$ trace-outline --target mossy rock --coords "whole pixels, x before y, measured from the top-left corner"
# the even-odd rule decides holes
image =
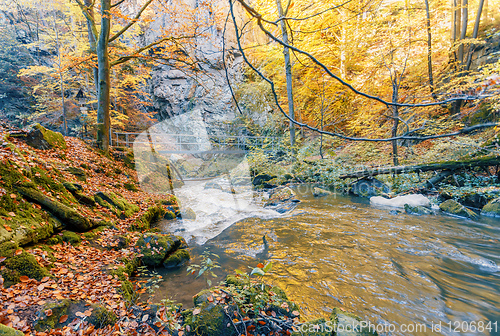
[[[163,263],[164,268],[175,268],[180,267],[186,264],[190,260],[190,256],[189,252],[185,249],[179,249],[169,256],[167,257]]]
[[[224,311],[223,306],[213,304],[208,302],[204,302],[197,308],[200,309],[200,313],[196,315],[193,315],[191,310],[183,312],[183,316],[186,324],[190,326],[191,334],[198,336],[237,336],[238,334]],[[230,306],[228,308],[228,314],[233,315],[234,307]]]
[[[163,219],[164,215],[166,214],[166,210],[160,205],[155,205],[148,208],[148,210],[131,225],[131,229],[136,231],[140,231],[149,230],[152,224],[157,222]]]
[[[406,213],[408,214],[417,215],[429,215],[433,213],[432,210],[422,206],[414,206],[416,207],[411,206],[408,204],[404,204],[404,208]]]
[[[450,199],[440,204],[439,207],[442,211],[451,214],[455,215],[472,219],[477,219],[478,215],[474,212],[472,210],[468,209],[461,204],[457,202],[454,200]]]
[[[94,197],[90,196],[88,196],[79,191],[77,191],[73,193],[73,195],[77,202],[83,205],[94,207],[96,204]]]
[[[143,255],[141,259],[144,264],[148,266],[158,266],[162,264],[166,257],[170,253],[180,246],[180,241],[173,236],[153,233],[148,233],[141,236],[137,242],[135,246],[139,249],[139,253]]]
[[[5,281],[5,286],[8,287],[14,284],[19,282],[21,276],[26,276],[32,279],[40,280],[44,277],[50,275],[48,271],[43,267],[39,265],[34,256],[30,254],[25,251],[24,250],[21,254],[12,256],[3,262],[3,266],[6,268],[0,272]]]
[[[500,217],[500,197],[489,202],[482,208],[481,215],[492,217]]]
[[[243,287],[250,284],[250,281],[238,275],[229,274],[228,276],[227,274],[225,281],[227,285],[232,285],[238,287]]]
[[[1,244],[0,245],[0,257],[10,258],[10,257],[14,256],[16,250],[19,249],[19,245],[17,243],[10,241],[9,241]]]
[[[81,241],[81,237],[77,234],[75,232],[69,231],[64,231],[62,234],[62,238],[63,242],[66,242],[72,245],[75,245],[80,243]]]
[[[64,182],[63,185],[69,192],[73,193],[84,190],[83,189],[83,188],[80,184],[67,182]]]
[[[116,314],[111,310],[109,310],[102,305],[94,304],[90,306],[93,309],[91,315],[88,319],[89,323],[93,324],[96,328],[103,328],[107,326],[111,326],[115,324],[117,320]]]
[[[269,181],[277,177],[275,176],[274,176],[262,173],[263,174],[259,174],[252,179],[252,184],[255,186],[263,185],[264,184]]]
[[[78,180],[82,181],[86,181],[87,177],[87,175],[84,169],[77,167],[69,167],[65,169],[70,173],[76,176]]]
[[[322,197],[330,195],[332,195],[332,192],[329,191],[321,188],[315,187],[313,189],[313,196],[316,197]]]
[[[45,243],[48,245],[56,245],[62,243],[63,241],[62,237],[58,235],[57,235],[48,239]]]
[[[31,146],[35,148],[44,150],[53,148],[66,149],[67,147],[65,140],[62,134],[57,132],[54,132],[45,128],[39,124],[35,124],[32,129],[27,135],[27,143]]]
[[[364,328],[361,327],[361,318],[353,314],[342,311],[338,308],[334,308],[330,318],[331,321],[336,328],[332,334],[334,336],[376,336],[379,334],[377,332],[366,327]]]
[[[95,201],[102,206],[110,209],[116,212],[114,213],[119,217],[127,218],[131,216],[136,212],[139,211],[139,207],[137,205],[129,203],[126,199],[112,192],[105,193],[103,192],[97,192],[94,197]]]
[[[0,324],[0,336],[23,336],[26,335],[22,332],[6,326],[2,324]]]
[[[34,329],[38,331],[47,331],[51,329],[61,328],[64,324],[68,324],[70,322],[68,321],[64,323],[59,323],[60,318],[64,315],[69,315],[69,309],[72,302],[68,299],[65,300],[47,303],[41,307],[40,312],[39,318],[34,322]],[[51,311],[49,315],[47,315],[47,311]]]
[[[273,192],[266,203],[266,206],[274,205],[278,205],[280,203],[290,200],[296,196],[294,192],[291,188],[287,187],[280,187]]]
[[[166,211],[164,216],[163,217],[164,219],[169,220],[175,219],[176,217],[175,213],[171,211]]]
[[[139,191],[139,190],[135,184],[133,183],[127,182],[125,183],[124,184],[124,188],[130,191],[136,192]]]

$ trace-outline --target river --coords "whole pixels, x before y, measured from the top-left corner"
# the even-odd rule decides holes
[[[409,215],[394,209],[373,207],[364,199],[333,195],[315,199],[306,185],[294,188],[301,202],[291,213],[283,215],[261,207],[260,194],[254,194],[249,190],[241,192],[247,202],[244,208],[234,194],[214,189],[205,190],[199,184],[186,186],[177,193],[183,206],[190,205],[199,217],[195,220],[166,221],[161,224],[163,231],[183,235],[191,245],[195,263],[199,263],[199,255],[206,249],[221,256],[218,260],[222,267],[216,271],[219,281],[237,268],[247,271],[261,262],[273,261],[273,270],[264,277],[270,283],[280,286],[301,308],[301,315],[306,319],[329,316],[333,307],[340,307],[372,323],[399,326],[417,324],[426,326],[426,332],[387,333],[392,335],[459,335],[447,327],[438,332],[430,329],[437,324],[455,327],[461,322],[461,335],[500,335],[500,221],[486,218],[475,221],[438,214],[421,216]],[[183,268],[175,271],[163,272],[164,280],[155,295],[156,299],[168,297],[192,308],[192,296],[207,286],[203,278],[196,279]],[[471,325],[489,325],[493,330],[471,331]],[[266,235],[267,247],[263,243],[262,235]]]

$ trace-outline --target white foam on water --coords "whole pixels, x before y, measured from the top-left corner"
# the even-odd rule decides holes
[[[190,207],[196,214],[196,220],[186,219],[171,221],[167,221],[163,223],[163,228],[167,231],[182,236],[190,243],[203,244],[208,240],[217,236],[225,229],[235,223],[246,218],[255,217],[266,219],[273,218],[281,215],[273,210],[263,208],[261,200],[262,196],[258,193],[252,190],[252,186],[233,186],[236,193],[228,192],[229,186],[228,181],[220,177],[215,179],[196,182],[188,182],[181,188],[175,190],[175,195],[179,199],[181,207],[181,212]],[[224,190],[214,189],[205,189],[206,183],[216,183],[224,188]]]
[[[429,199],[421,194],[413,194],[411,195],[398,196],[391,199],[385,198],[381,196],[374,196],[370,198],[370,205],[386,206],[404,208],[404,205],[407,204],[414,207],[417,206],[423,206],[428,207],[432,205]]]

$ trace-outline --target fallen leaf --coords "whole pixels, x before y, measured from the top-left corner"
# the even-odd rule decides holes
[[[8,258],[4,257],[0,257],[0,263],[6,260]]]
[[[10,198],[12,199],[16,199],[17,197],[17,195],[15,194],[10,194]]]
[[[256,266],[259,268],[264,268],[264,265],[261,263],[260,263]]]
[[[13,212],[9,212],[8,215],[12,217],[15,217],[17,215]]]
[[[21,249],[17,249],[15,252],[15,254],[16,256],[22,254],[23,250]]]
[[[193,310],[193,315],[198,315],[201,311],[201,309],[197,308]]]
[[[23,282],[27,282],[29,281],[29,277],[27,276],[20,276],[20,281]]]
[[[52,311],[53,310],[49,309],[45,311],[45,315],[49,317],[50,316],[52,315]]]
[[[146,322],[148,320],[149,316],[148,314],[144,315],[142,318],[142,322]]]
[[[63,323],[67,321],[68,317],[68,315],[62,315],[59,320],[59,323]]]

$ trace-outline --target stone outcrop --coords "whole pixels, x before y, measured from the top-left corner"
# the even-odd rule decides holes
[[[474,212],[461,204],[455,201],[450,199],[440,204],[439,207],[441,211],[454,215],[455,215],[472,219],[477,219],[478,215]]]

